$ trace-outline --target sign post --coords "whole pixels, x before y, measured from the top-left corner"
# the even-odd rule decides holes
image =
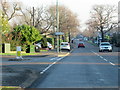
[[[55,34],[57,37],[57,50],[58,54],[60,50],[59,43],[59,36],[64,35],[64,33],[62,32],[55,32]]]
[[[62,32],[55,32],[55,35],[61,36],[59,35],[64,35],[64,33]]]
[[[16,48],[17,52],[17,54],[16,58],[18,59],[22,59],[21,50],[21,46],[17,46]]]

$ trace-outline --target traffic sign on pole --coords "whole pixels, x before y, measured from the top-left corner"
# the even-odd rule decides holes
[[[59,36],[60,35],[64,35],[64,33],[62,32],[54,32],[56,33],[54,34]]]

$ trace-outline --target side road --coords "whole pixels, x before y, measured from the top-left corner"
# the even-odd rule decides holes
[[[14,56],[0,56],[2,60],[1,60],[2,62],[0,66],[2,69],[0,70],[2,70],[0,75],[0,79],[3,79],[1,80],[0,81],[2,81],[2,85],[0,85],[1,86],[18,86],[24,88],[29,87],[39,76],[40,78],[40,72],[43,70],[52,63],[53,63],[55,58],[58,59],[56,58],[61,59],[59,58],[64,57],[68,55],[70,53],[68,52],[62,52],[58,54],[58,53],[51,51],[49,52],[45,52],[40,54],[40,55],[24,56],[23,55],[23,60],[16,61],[17,60],[13,59],[16,57]],[[15,60],[15,61],[9,61],[12,59]]]

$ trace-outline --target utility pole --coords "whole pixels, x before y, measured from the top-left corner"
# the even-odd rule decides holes
[[[71,36],[70,38],[71,33],[69,25],[68,27],[68,37],[69,39],[68,40],[70,44]]]
[[[58,0],[56,2],[56,20],[57,28],[56,32],[59,32],[59,13],[58,4]],[[59,54],[59,36],[57,34],[57,51]]]
[[[33,27],[34,25],[34,11],[35,11],[33,6]]]

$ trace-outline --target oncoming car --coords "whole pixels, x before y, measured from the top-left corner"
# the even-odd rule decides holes
[[[99,46],[99,52],[106,51],[112,52],[112,47],[110,43],[108,42],[101,42]]]
[[[66,50],[70,51],[70,44],[67,42],[61,42],[60,49],[62,50]]]

